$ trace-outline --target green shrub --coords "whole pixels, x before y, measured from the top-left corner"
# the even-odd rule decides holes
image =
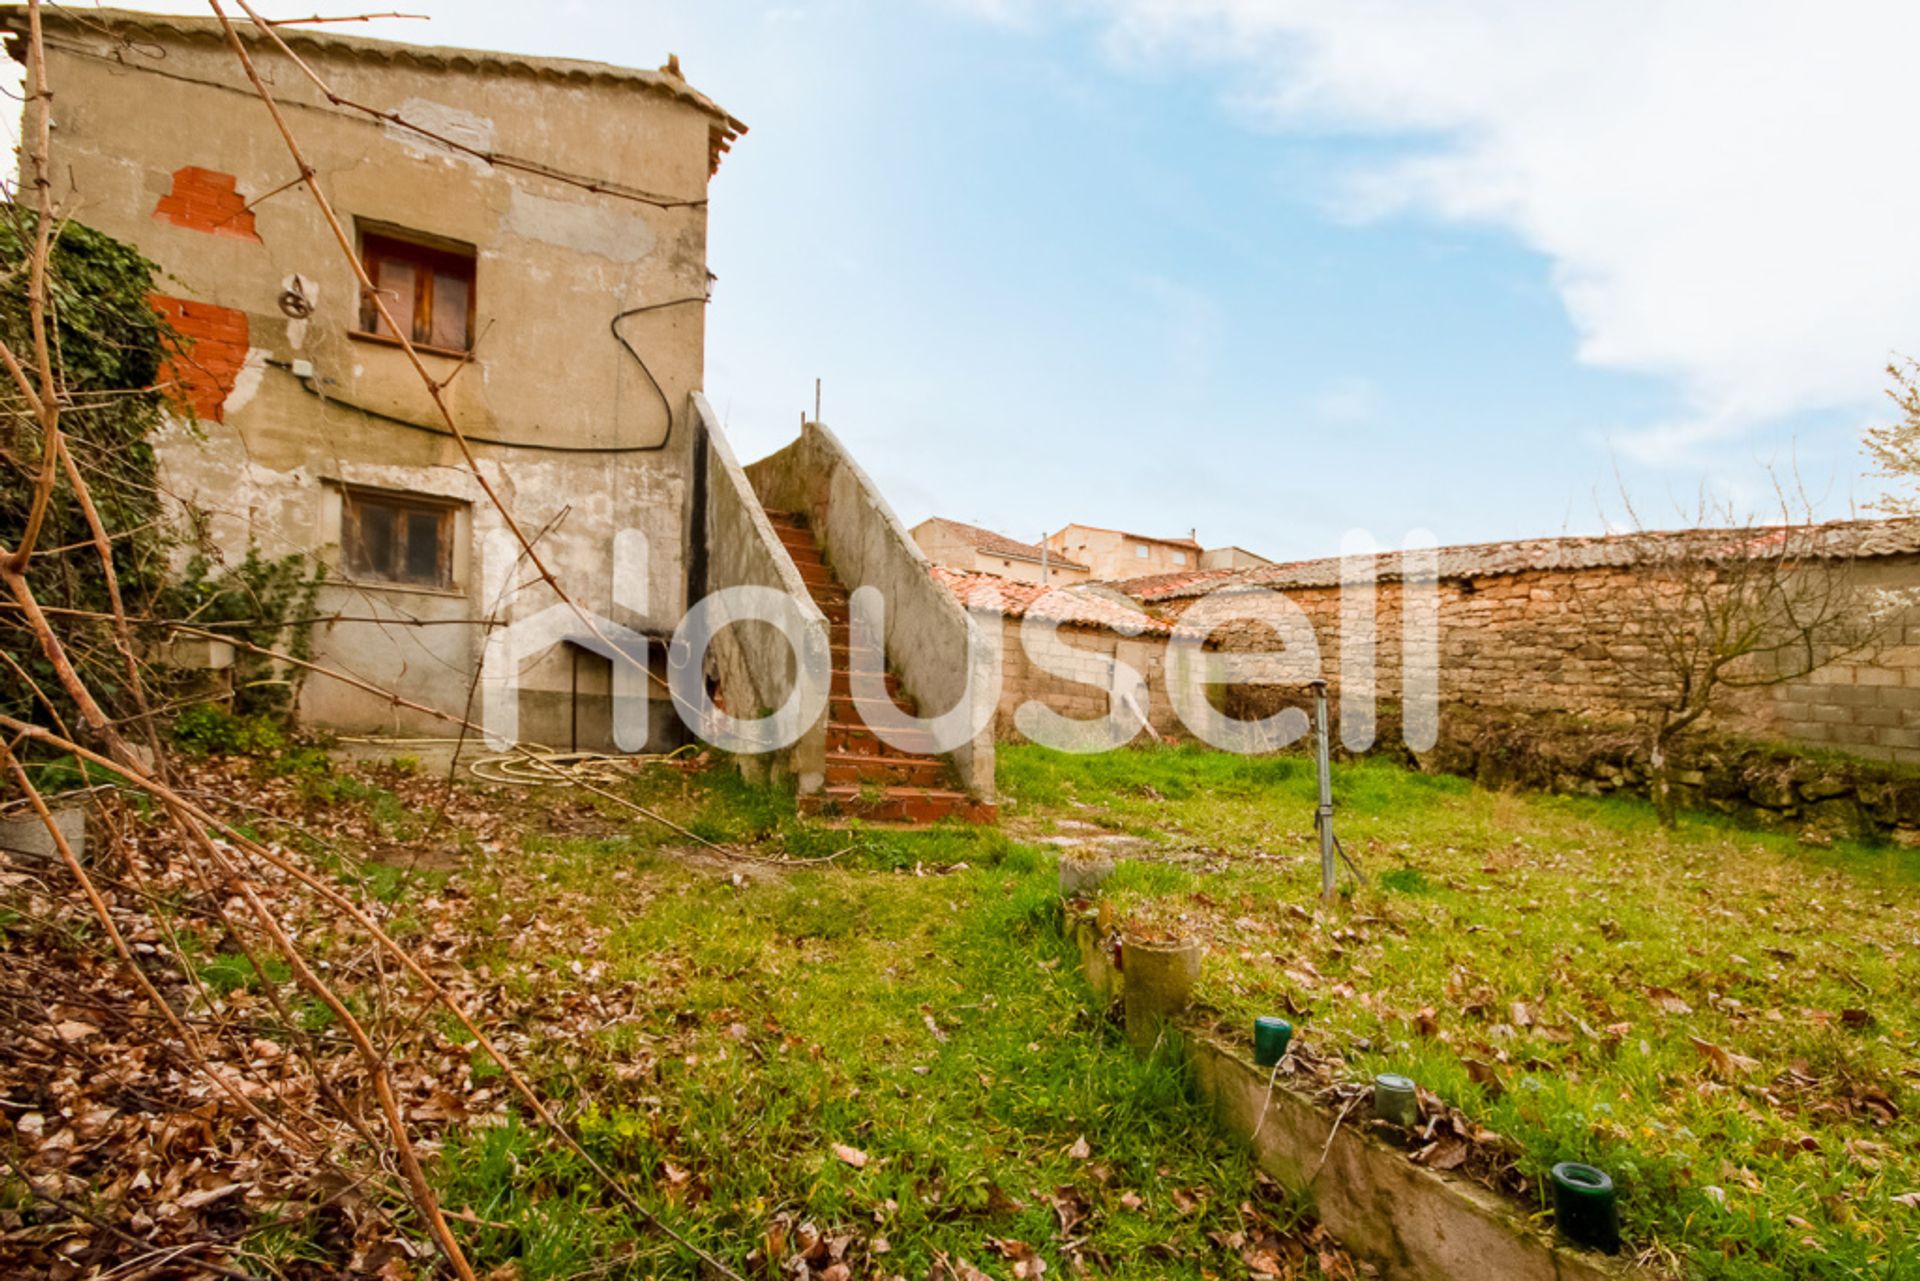
[[[282,753],[289,746],[286,734],[274,718],[262,715],[240,716],[217,704],[205,703],[186,708],[174,719],[170,736],[174,746],[188,755],[200,758],[233,755],[266,755]]]

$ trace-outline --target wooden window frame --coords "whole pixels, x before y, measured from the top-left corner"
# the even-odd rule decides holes
[[[455,555],[459,513],[464,504],[456,500],[399,491],[341,486],[340,568],[344,579],[353,583],[408,590],[445,593],[458,591]],[[395,514],[392,552],[393,576],[364,563],[360,530],[361,509],[366,506],[389,507]],[[406,562],[410,523],[405,517],[420,514],[432,515],[436,521],[437,554],[435,578],[430,581],[401,577]]]
[[[476,334],[477,298],[477,251],[471,246],[417,234],[380,224],[359,227],[361,262],[369,278],[379,283],[378,257],[382,255],[406,258],[415,265],[414,296],[411,300],[388,298],[388,305],[397,320],[411,319],[410,339],[416,349],[463,359],[470,358]],[[466,279],[465,345],[457,348],[435,345],[418,336],[433,334],[434,272],[452,267]],[[381,318],[370,296],[363,289],[357,328],[351,332],[354,337],[397,346],[402,344],[397,336],[381,331]]]

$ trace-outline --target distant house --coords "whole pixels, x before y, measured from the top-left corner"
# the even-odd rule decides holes
[[[934,564],[970,573],[985,573],[1026,583],[1058,585],[1087,581],[1094,576],[1089,566],[1040,544],[1023,543],[983,528],[941,518],[930,518],[909,531],[917,544]]]
[[[1201,569],[1227,569],[1232,570],[1255,569],[1271,565],[1273,561],[1238,546],[1228,546],[1206,550],[1201,554],[1199,565]]]
[[[1194,538],[1161,538],[1081,524],[1069,524],[1044,540],[1053,553],[1087,565],[1094,579],[1102,581],[1129,579],[1200,567],[1204,550]]]

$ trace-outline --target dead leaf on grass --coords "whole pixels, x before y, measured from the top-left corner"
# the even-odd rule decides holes
[[[1047,1265],[1045,1261],[1032,1246],[1022,1241],[1011,1239],[988,1238],[988,1245],[1013,1265],[1013,1276],[1021,1281],[1030,1281],[1041,1276],[1046,1271]]]
[[[1724,1079],[1732,1079],[1759,1066],[1759,1060],[1728,1050],[1724,1047],[1689,1035],[1688,1040],[1693,1046],[1708,1062],[1710,1071]]]

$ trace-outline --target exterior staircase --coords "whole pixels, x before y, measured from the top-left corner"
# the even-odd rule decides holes
[[[802,813],[895,825],[924,826],[948,818],[977,823],[995,822],[996,806],[975,800],[954,786],[949,763],[933,752],[930,737],[913,730],[911,735],[924,741],[907,752],[881,741],[861,715],[862,703],[853,697],[850,679],[851,656],[850,593],[833,572],[804,516],[768,509],[768,517],[813,598],[829,621],[832,662],[825,764],[825,786],[819,791],[801,797]],[[888,695],[900,709],[913,714],[915,705],[890,671],[885,677]]]

